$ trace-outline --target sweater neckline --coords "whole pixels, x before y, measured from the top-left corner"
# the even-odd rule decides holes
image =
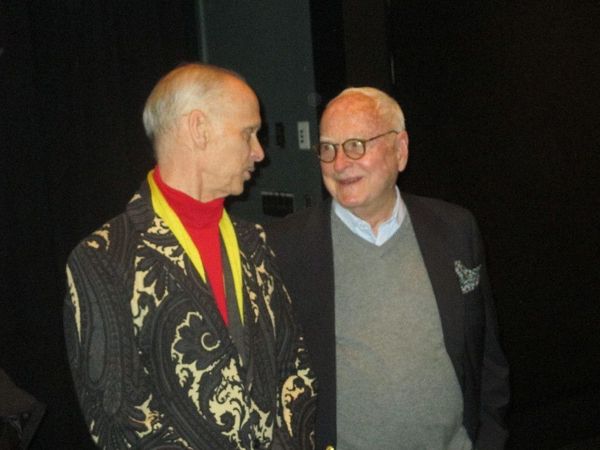
[[[208,202],[202,202],[197,200],[183,192],[169,186],[162,180],[158,166],[157,166],[153,174],[154,180],[163,194],[168,203],[180,219],[186,228],[198,229],[217,228],[223,214],[224,206],[224,198],[218,198]]]

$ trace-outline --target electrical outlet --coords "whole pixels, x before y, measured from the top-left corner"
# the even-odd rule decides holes
[[[297,121],[298,141],[298,145],[300,149],[305,150],[310,150],[310,129],[308,121]]]

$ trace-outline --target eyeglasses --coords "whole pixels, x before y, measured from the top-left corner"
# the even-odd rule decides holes
[[[363,157],[366,151],[366,144],[370,142],[392,133],[399,133],[401,131],[391,130],[368,139],[362,139],[352,138],[347,140],[340,144],[325,142],[320,142],[315,145],[314,149],[320,161],[326,163],[333,162],[337,155],[337,150],[340,145],[348,159],[357,160]]]

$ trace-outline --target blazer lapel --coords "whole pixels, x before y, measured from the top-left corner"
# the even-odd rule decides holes
[[[464,340],[464,300],[454,271],[453,260],[440,223],[434,214],[419,203],[419,199],[406,194],[402,194],[408,210],[422,255],[430,280],[439,310],[446,349],[455,369],[460,383],[463,384],[463,369],[462,364],[465,345]]]
[[[321,448],[335,440],[336,426],[336,363],[335,340],[335,301],[333,256],[330,213],[331,209],[331,200],[327,200],[314,209],[306,225],[304,236],[313,236],[312,242],[304,247],[302,270],[309,271],[299,279],[309,280],[314,279],[314,285],[310,288],[313,295],[309,295],[306,302],[300,310],[303,314],[302,321],[306,328],[311,327],[306,333],[308,348],[316,348],[320,350],[311,354],[319,381],[319,390],[318,415],[316,436],[325,442],[317,441],[317,447]]]
[[[144,181],[139,190],[130,201],[127,207],[127,213],[137,230],[142,236],[142,240],[154,250],[164,256],[163,265],[167,260],[171,263],[165,266],[168,272],[195,302],[199,302],[202,310],[218,331],[219,338],[227,343],[231,340],[228,330],[219,313],[210,287],[199,275],[191,260],[185,252],[175,236],[161,218],[157,216],[151,204],[150,191],[148,184]]]

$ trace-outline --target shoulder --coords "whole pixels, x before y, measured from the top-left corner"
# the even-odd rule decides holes
[[[107,251],[111,248],[111,244],[117,234],[122,234],[123,231],[127,229],[127,223],[124,213],[111,219],[94,231],[80,241],[74,249],[72,253],[75,253],[87,249],[98,251]]]
[[[298,265],[298,260],[312,261],[306,265],[314,264],[315,258],[327,258],[331,253],[331,230],[330,221],[331,201],[325,201],[313,207],[299,211],[282,219],[273,221],[265,226],[266,237],[268,246],[272,249],[282,270],[290,269]]]
[[[276,219],[264,224],[264,228],[269,239],[277,239],[282,236],[290,237],[296,235],[300,236],[309,232],[313,232],[320,230],[329,225],[331,202],[329,199],[315,206],[300,210],[281,219]]]
[[[138,239],[134,239],[135,229],[126,213],[122,213],[107,222],[79,242],[71,252],[68,257],[67,264],[71,266],[79,265],[81,269],[90,270],[101,261],[111,262],[117,264],[129,254],[131,253],[137,244]]]
[[[89,252],[108,255],[122,253],[124,248],[131,246],[135,246],[143,233],[156,226],[155,220],[156,216],[149,202],[149,195],[143,185],[141,189],[132,196],[123,212],[109,220],[96,230],[80,241],[71,253],[70,259]]]
[[[449,226],[471,226],[474,222],[474,218],[471,212],[467,209],[459,205],[439,199],[435,198],[420,196],[403,192],[402,196],[412,220],[417,222],[424,221],[448,225]]]

